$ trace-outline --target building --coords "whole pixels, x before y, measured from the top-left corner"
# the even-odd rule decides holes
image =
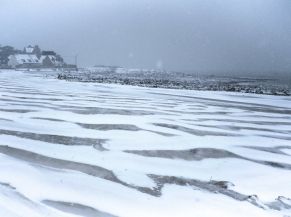
[[[33,48],[30,44],[29,46],[24,48],[24,53],[27,54],[34,54],[34,46]]]
[[[42,50],[41,55],[48,56],[48,55],[55,56],[57,55],[56,52],[52,51],[43,51]]]
[[[54,68],[61,67],[63,66],[63,62],[62,61],[58,59],[56,55],[42,55],[40,58],[40,62],[41,62],[43,67],[48,68]]]
[[[0,47],[0,67],[3,68],[50,68],[54,69],[68,67],[68,66],[64,61],[62,57],[55,52],[53,51],[41,51],[41,50],[37,45],[33,47],[29,45],[22,50],[24,51],[15,50],[14,48],[6,46],[7,47]]]
[[[41,67],[42,65],[42,64],[39,59],[38,59],[36,55],[32,54],[16,54],[14,55],[10,55],[9,57],[8,66],[12,68],[34,68]]]

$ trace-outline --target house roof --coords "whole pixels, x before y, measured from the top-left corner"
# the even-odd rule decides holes
[[[36,55],[26,54],[18,54],[14,55],[16,59],[16,61],[20,64],[36,64],[40,63],[40,62]]]
[[[56,61],[56,57],[52,55],[42,55],[40,58],[41,63],[45,58],[49,58],[52,62],[55,62]]]
[[[40,58],[40,62],[42,62],[47,58],[54,64],[56,65],[61,63],[61,62],[57,60],[56,56],[52,55],[42,55]]]

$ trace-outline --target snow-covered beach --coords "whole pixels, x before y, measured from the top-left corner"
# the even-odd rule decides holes
[[[140,217],[169,216],[188,217],[219,216],[227,217],[242,216],[291,216],[291,108],[291,98],[287,96],[274,96],[250,94],[185,90],[154,89],[128,86],[71,82],[44,76],[40,73],[0,70],[0,217],[64,216]]]

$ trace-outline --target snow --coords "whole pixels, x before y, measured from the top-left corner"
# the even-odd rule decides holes
[[[110,216],[128,217],[135,216],[222,216],[226,217],[263,216],[291,216],[291,209],[275,210],[270,204],[280,197],[286,207],[290,206],[291,190],[290,186],[291,174],[291,117],[290,97],[204,91],[156,89],[127,86],[88,83],[68,82],[35,72],[0,71],[0,216],[10,217],[27,216],[80,216],[80,214],[59,210],[44,203],[44,201],[66,202],[85,206],[106,213]],[[219,191],[211,191],[209,185],[212,180],[234,183],[229,188],[237,194],[246,196],[256,195],[255,199],[264,209],[247,200],[239,200]],[[153,176],[164,177],[173,177],[183,180],[195,180],[204,183],[204,185],[165,183],[158,195],[153,194],[159,185]],[[112,172],[115,178],[92,172],[92,167]],[[194,158],[190,160],[183,155],[190,150],[203,150],[190,152]],[[168,153],[167,157],[159,156],[157,150]],[[145,156],[143,151],[152,151],[153,156]]]

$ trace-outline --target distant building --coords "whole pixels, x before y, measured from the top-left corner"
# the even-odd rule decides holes
[[[43,51],[42,50],[41,55],[48,56],[48,55],[55,56],[57,55],[56,52],[52,51]]]
[[[30,44],[29,46],[24,48],[24,53],[27,54],[34,54],[34,46],[33,48]]]
[[[55,55],[43,55],[40,57],[40,61],[43,67],[48,68],[53,68],[62,67],[63,65],[63,61],[62,61]]]
[[[26,47],[25,47],[22,53],[25,54],[33,54],[37,55],[38,58],[42,57],[41,56],[41,52],[42,54],[41,50],[38,45],[35,45],[34,47],[30,45]]]
[[[42,64],[39,59],[38,59],[36,55],[32,54],[17,54],[13,55],[10,55],[9,57],[8,66],[10,66],[12,68],[32,68],[41,67],[42,65]]]
[[[8,46],[2,47],[0,45],[0,68],[51,68],[55,69],[60,68],[66,68],[71,67],[71,66],[65,63],[63,59],[60,55],[53,51],[41,51],[41,50],[38,45],[33,46],[29,45],[22,50],[24,51],[17,50],[12,47]]]

